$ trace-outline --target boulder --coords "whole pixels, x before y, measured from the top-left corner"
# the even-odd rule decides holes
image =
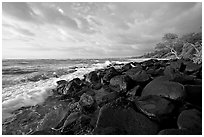
[[[51,111],[47,114],[45,116],[41,121],[42,122],[39,122],[38,130],[45,130],[49,128],[54,128],[58,126],[59,123],[60,125],[60,122],[64,119],[67,114],[67,110],[60,107],[60,108],[55,109]]]
[[[104,83],[109,83],[110,79],[115,76],[119,74],[118,73],[117,70],[113,67],[108,68],[106,71],[105,69],[105,73],[103,77],[104,78],[102,78]]]
[[[112,86],[116,88],[115,90],[118,92],[122,91],[123,92],[127,92],[127,89],[128,91],[131,87],[133,83],[129,77],[125,75],[116,75],[118,76],[113,76],[115,77],[111,78],[110,82],[110,86]]]
[[[147,72],[138,67],[135,67],[125,72],[125,74],[131,78],[133,80],[137,82],[142,82],[140,83],[144,82],[147,82],[150,78],[148,74],[146,73]]]
[[[163,129],[165,130],[161,130],[158,134],[159,135],[202,135],[202,132],[190,130],[184,129]]]
[[[191,74],[197,71],[198,71],[202,68],[202,64],[198,64],[194,63],[191,61],[190,61],[186,63],[186,67],[185,71],[187,74]]]
[[[82,93],[81,99],[80,97],[79,104],[83,107],[88,106],[92,106],[94,104],[94,100],[93,97],[85,93],[83,95]]]
[[[149,67],[154,66],[155,63],[159,61],[156,59],[150,59],[148,60],[147,60],[141,63],[142,66]]]
[[[158,130],[159,129],[157,124],[153,122],[143,115],[134,111],[132,108],[124,108],[119,105],[114,105],[116,104],[109,103],[101,108],[99,114],[97,124],[95,129],[94,130],[94,134],[98,135],[103,134],[112,134],[116,135],[120,134],[137,135],[142,135],[147,134],[145,135],[157,134]]]
[[[135,100],[136,105],[139,110],[149,117],[152,118],[159,120],[163,119],[161,118],[169,117],[171,116],[173,112],[175,107],[173,103],[170,101],[161,97],[153,95],[149,95],[149,96],[140,97],[140,98]]]
[[[167,66],[164,71],[164,75],[167,77],[168,77],[169,80],[181,83],[185,83],[183,84],[188,83],[192,83],[194,81],[195,77],[188,75],[187,75],[183,73],[182,73],[176,69],[172,68],[169,66]]]
[[[202,113],[195,109],[191,109],[189,110],[185,110],[181,112],[179,116],[177,122],[177,126],[178,124],[179,129],[186,129],[198,131],[202,131]]]
[[[124,72],[132,68],[132,63],[129,63],[125,64],[122,68],[123,73]]]
[[[170,81],[167,80],[169,79],[163,76],[156,78],[146,85],[142,92],[142,94],[141,96],[155,95],[164,97],[174,100],[181,100],[185,99],[186,95],[186,93],[183,85],[179,83]]]
[[[183,72],[185,70],[186,66],[184,63],[186,61],[182,60],[178,60],[170,62],[170,67],[173,69],[175,69],[181,72]]]
[[[85,81],[89,82],[90,83],[100,83],[100,79],[96,71],[93,71],[91,72],[86,75],[85,76]]]
[[[77,92],[81,90],[83,82],[82,84],[82,81],[78,78],[76,78],[74,79],[69,82],[60,82],[63,84],[58,85],[57,88],[57,92],[61,94],[66,95],[72,96],[76,94]]]

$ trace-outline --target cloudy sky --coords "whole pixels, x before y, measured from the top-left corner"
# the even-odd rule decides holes
[[[157,42],[159,42],[164,34],[169,32],[176,33],[180,35],[187,33],[200,31],[200,27],[202,26],[202,3],[128,3],[70,3],[3,3],[2,6],[2,45],[3,58],[56,58],[60,59],[65,58],[92,58],[115,57],[136,56],[151,51]]]

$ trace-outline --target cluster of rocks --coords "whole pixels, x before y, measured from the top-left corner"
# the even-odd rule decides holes
[[[158,60],[152,59],[141,63],[131,62],[120,67],[110,66],[105,69],[96,70],[85,75],[83,79],[76,78],[70,81],[63,80],[57,81],[58,87],[53,91],[54,95],[48,98],[44,104],[35,106],[23,109],[27,111],[20,110],[16,111],[16,117],[13,119],[3,124],[3,134],[37,134],[41,135],[52,134],[77,134],[100,135],[153,135],[157,134],[162,135],[185,135],[202,134],[202,65],[195,64],[188,60]],[[27,116],[25,120],[25,115]]]

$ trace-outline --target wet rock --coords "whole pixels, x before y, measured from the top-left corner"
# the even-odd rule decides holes
[[[202,131],[202,113],[195,109],[191,109],[189,110],[185,110],[182,112],[181,113],[178,118],[177,122],[179,129],[186,129],[198,131]]]
[[[196,64],[191,61],[190,61],[186,63],[186,67],[185,71],[187,74],[191,74],[195,72],[200,70],[202,68],[202,64]]]
[[[170,67],[173,69],[175,69],[181,72],[183,72],[185,70],[186,66],[184,62],[186,61],[183,60],[178,60],[170,62]]]
[[[60,94],[72,96],[77,93],[77,92],[81,90],[82,86],[82,81],[78,78],[76,78],[67,83],[63,82],[64,83],[57,86],[57,90]]]
[[[44,130],[50,128],[55,128],[65,117],[67,113],[67,110],[62,108],[61,106],[60,108],[58,108],[49,112],[49,113],[45,115],[45,116],[40,122],[39,127],[38,125],[38,130]]]
[[[105,83],[109,83],[110,79],[115,76],[119,74],[118,73],[117,70],[113,67],[108,68],[106,71],[105,69],[105,74],[102,79],[103,79],[104,84]]]
[[[126,72],[124,73],[131,78],[133,80],[137,82],[147,82],[150,78],[148,74],[147,75],[146,71],[140,69],[142,68],[135,68],[137,67],[133,68],[129,70]]]
[[[157,62],[159,61],[156,59],[150,59],[148,60],[147,60],[141,63],[143,64],[140,65],[147,67],[155,66],[153,65]]]
[[[187,75],[183,73],[182,73],[179,71],[175,69],[170,67],[171,66],[167,66],[165,70],[164,71],[164,75],[168,77],[169,80],[181,83],[192,83],[194,81],[195,77]]]
[[[85,75],[85,81],[89,82],[90,84],[91,82],[91,87],[94,89],[100,89],[102,85],[101,82],[101,80],[97,71],[93,71]]]
[[[94,83],[100,83],[100,79],[96,71],[93,71],[91,72],[86,75],[85,74],[85,79],[87,82]]]
[[[135,100],[136,105],[141,112],[142,112],[149,117],[152,118],[159,120],[161,120],[161,119],[166,117],[166,118],[171,116],[171,114],[172,114],[175,107],[173,103],[168,100],[158,96],[153,95],[149,95],[149,96],[140,97],[140,98]]]
[[[56,82],[58,85],[63,85],[69,83],[65,80],[60,80]]]
[[[202,106],[202,85],[185,85],[185,89],[187,96],[186,100],[191,103],[197,105]]]
[[[62,127],[60,128],[61,132],[64,132],[64,129],[68,126],[74,122],[80,117],[80,113],[78,112],[74,112],[70,114],[66,119]]]
[[[190,130],[184,129],[165,129],[161,131],[157,134],[160,135],[202,135],[202,132]]]
[[[132,68],[132,63],[129,63],[125,64],[122,68],[123,73],[124,72]]]
[[[143,89],[141,97],[142,96],[155,95],[164,97],[174,100],[184,100],[186,96],[185,90],[183,85],[176,82],[168,81],[168,78],[167,78],[163,76],[159,77],[158,77],[153,80],[148,84],[147,84],[145,88]]]
[[[118,98],[119,94],[116,92],[112,92],[108,94],[103,96],[101,101],[100,104],[105,104],[114,100],[117,98]]]
[[[150,134],[156,134],[158,131],[158,125],[155,123],[149,120],[148,118],[141,114],[136,112],[131,108],[124,108],[119,105],[116,105],[111,103],[104,106],[100,109],[99,115],[96,127],[94,130],[94,134],[116,134],[114,135],[121,134],[137,135]]]
[[[133,83],[132,81],[128,76],[124,75],[116,75],[118,76],[113,76],[115,77],[111,78],[110,83],[110,85],[116,88],[115,90],[118,92],[123,91],[121,92],[125,92],[130,89]]]
[[[81,97],[79,101],[79,103],[82,107],[87,106],[92,106],[94,102],[94,101],[93,97],[85,93],[81,96]]]

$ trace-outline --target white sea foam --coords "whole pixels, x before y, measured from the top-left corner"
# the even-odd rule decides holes
[[[111,64],[111,62],[109,61],[104,62],[106,63],[100,63],[94,64],[91,66],[87,68],[78,68],[76,72],[70,74],[64,75],[58,78],[52,78],[44,80],[36,81],[38,82],[33,82],[23,83],[6,88],[3,89],[2,98],[2,119],[4,120],[9,117],[12,116],[11,112],[20,108],[23,107],[33,106],[39,104],[43,103],[47,97],[52,95],[52,89],[56,88],[57,84],[56,85],[56,81],[61,80],[71,80],[74,78],[78,78],[82,79],[84,75],[85,74],[95,70],[96,69],[100,69],[106,67],[106,66]]]

